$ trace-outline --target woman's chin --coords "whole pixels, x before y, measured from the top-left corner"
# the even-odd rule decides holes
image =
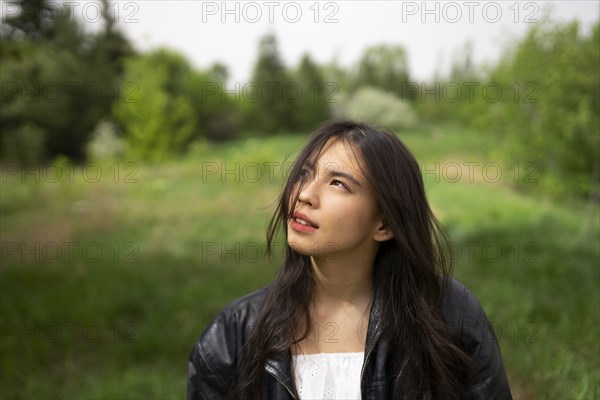
[[[302,240],[291,236],[288,236],[288,244],[292,250],[299,254],[308,256],[312,255],[310,249],[310,245],[304,244]]]

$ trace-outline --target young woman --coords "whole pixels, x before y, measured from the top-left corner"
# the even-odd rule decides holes
[[[271,245],[280,227],[287,238],[285,259],[273,283],[232,303],[217,316],[195,345],[189,358],[188,399],[217,399],[232,398],[255,399],[512,399],[496,338],[489,322],[477,299],[462,285],[450,277],[444,236],[428,204],[420,171],[413,156],[396,136],[362,123],[344,121],[325,124],[315,131],[297,158],[281,196],[266,237]]]

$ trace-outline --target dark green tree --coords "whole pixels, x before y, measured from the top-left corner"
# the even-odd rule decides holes
[[[248,108],[247,119],[251,127],[258,132],[271,133],[283,130],[294,130],[293,118],[294,108],[298,98],[294,90],[294,84],[291,80],[279,53],[277,39],[273,34],[268,34],[260,40],[258,59],[255,66],[251,82],[247,85],[248,89],[245,93],[245,100],[251,103]]]
[[[366,49],[358,65],[357,77],[355,83],[354,90],[361,86],[369,86],[376,87],[394,94],[401,99],[409,99],[411,91],[407,91],[407,83],[409,80],[407,57],[405,49],[399,45],[376,45]]]
[[[224,83],[229,79],[229,71],[228,67],[224,64],[219,62],[215,62],[210,68],[209,72],[211,79],[212,79],[217,82]]]
[[[5,18],[0,28],[0,37],[3,41],[10,40],[25,39],[31,41],[35,41],[54,37],[54,28],[58,15],[55,14],[59,12],[58,3],[51,3],[46,0],[18,0],[6,5],[6,10],[10,9],[11,13]],[[19,10],[18,14],[13,15],[13,10]]]
[[[340,64],[338,57],[336,55],[331,61],[321,66],[320,69],[326,82],[335,86],[336,90],[334,95],[334,99],[337,99],[337,93],[350,93],[355,85],[355,76],[349,69]]]
[[[195,71],[189,87],[189,94],[195,109],[198,122],[198,127],[195,138],[204,137],[214,141],[222,141],[234,138],[240,134],[243,115],[244,100],[241,93],[235,93],[235,88],[227,91],[227,81],[229,77],[229,72],[227,66],[218,62],[211,66],[207,72]]]
[[[295,74],[295,82],[300,91],[298,100],[294,108],[295,122],[296,130],[301,131],[310,130],[330,117],[330,107],[336,99],[335,95],[338,89],[334,82],[325,82],[320,68],[311,58],[308,54],[305,54],[300,61],[299,66]]]
[[[0,115],[0,140],[2,144],[2,156],[27,162],[47,160],[61,154],[80,162],[85,158],[85,146],[96,124],[109,113],[119,88],[114,86],[120,67],[120,59],[132,50],[124,37],[115,30],[107,2],[103,2],[104,29],[96,34],[85,33],[65,7],[50,26],[45,21],[50,6],[48,2],[32,1],[23,1],[19,3],[22,10],[18,16],[5,21],[7,34],[2,37],[0,56],[2,93]]]

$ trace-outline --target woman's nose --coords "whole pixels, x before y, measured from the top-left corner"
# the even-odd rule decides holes
[[[298,199],[300,202],[308,205],[313,208],[318,207],[318,195],[317,190],[318,182],[315,178],[311,176],[311,177],[307,178],[303,184],[300,191]]]

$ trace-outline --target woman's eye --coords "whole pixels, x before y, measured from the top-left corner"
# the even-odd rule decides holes
[[[310,179],[311,174],[310,170],[306,169],[302,169],[299,174],[299,179],[302,180],[306,180]]]
[[[345,189],[348,190],[348,187],[342,182],[338,180],[334,179],[331,183],[332,185],[340,187]]]

